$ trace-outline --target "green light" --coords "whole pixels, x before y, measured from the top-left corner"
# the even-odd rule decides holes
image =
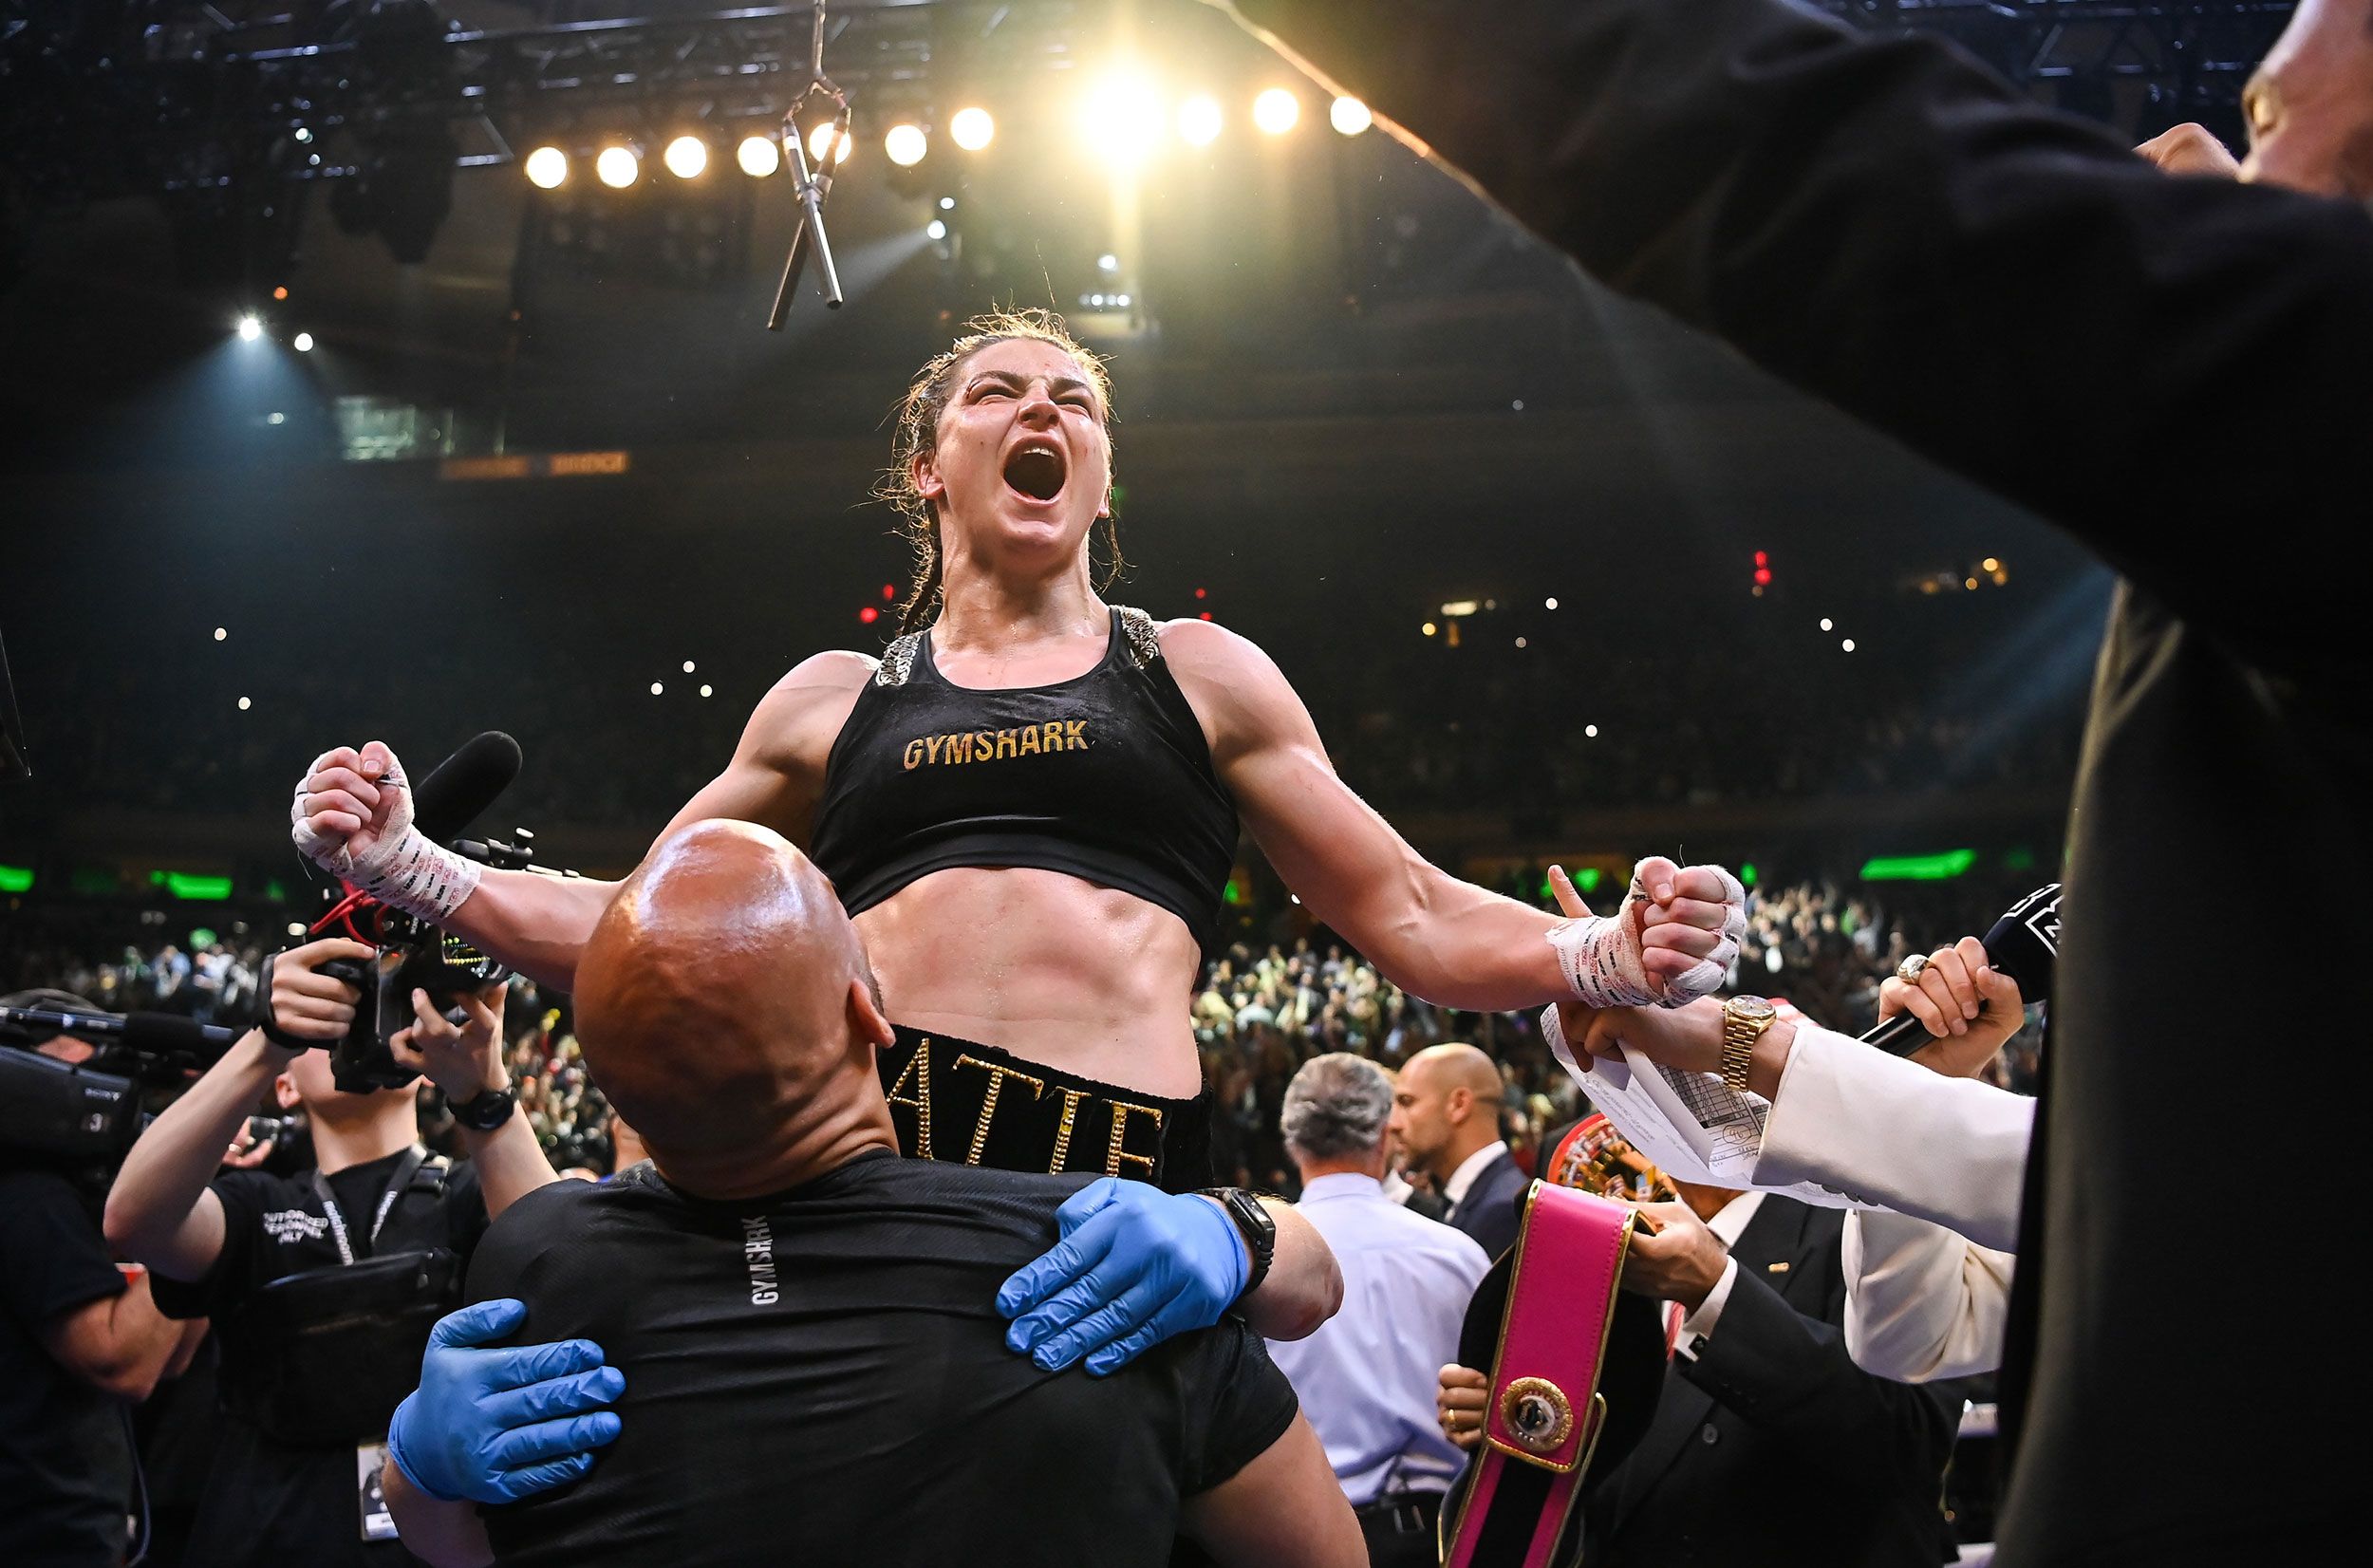
[[[1232,905],[1241,905],[1243,901],[1243,891],[1238,880],[1232,877],[1226,883],[1224,892],[1224,903]]]
[[[1758,871],[1752,862],[1742,864],[1739,873],[1740,881],[1744,887],[1752,887],[1756,886],[1758,881]]]
[[[264,891],[267,899],[274,903],[284,903],[287,897],[284,886],[278,879],[271,879],[267,882]]]
[[[0,892],[18,893],[29,890],[34,886],[35,874],[33,868],[0,864]]]
[[[2007,851],[2002,860],[2003,868],[2008,870],[2021,872],[2032,870],[2036,864],[2036,855],[2031,849],[2021,847]]]
[[[200,951],[214,945],[218,940],[217,935],[213,929],[201,926],[192,930],[189,936],[189,946],[196,951]]]
[[[223,901],[231,897],[234,886],[231,877],[214,877],[194,875],[178,872],[158,872],[154,880],[160,880],[174,898],[188,901]]]
[[[1965,849],[1927,855],[1873,858],[1864,865],[1859,874],[1862,881],[1899,880],[1944,880],[1960,876],[1970,869],[1976,858],[1976,850]]]
[[[1602,879],[1603,873],[1600,868],[1593,867],[1584,868],[1573,879],[1579,890],[1586,894],[1594,891]]]

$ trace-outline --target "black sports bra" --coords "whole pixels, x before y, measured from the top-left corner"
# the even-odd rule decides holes
[[[1180,916],[1208,959],[1220,946],[1219,916],[1239,834],[1234,803],[1218,781],[1201,725],[1161,656],[1158,627],[1143,611],[1114,605],[1106,656],[1085,675],[1045,686],[983,690],[957,687],[936,671],[927,632],[905,635],[891,644],[833,743],[813,836],[811,857],[832,880],[852,917],[931,872],[955,867],[1043,868],[1129,892]]]

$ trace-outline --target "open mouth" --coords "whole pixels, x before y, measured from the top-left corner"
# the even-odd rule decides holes
[[[1004,479],[1013,489],[1033,500],[1041,502],[1053,500],[1062,490],[1066,476],[1066,463],[1061,448],[1049,442],[1028,441],[1019,445],[1007,456],[1002,471]]]

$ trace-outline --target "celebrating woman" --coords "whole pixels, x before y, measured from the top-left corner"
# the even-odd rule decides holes
[[[719,816],[763,823],[803,847],[833,880],[865,940],[900,1041],[880,1065],[907,1153],[1029,1169],[1080,1169],[1142,1180],[1093,1184],[1067,1207],[1064,1241],[1006,1287],[1015,1347],[1056,1367],[1087,1355],[1098,1372],[1227,1307],[1264,1240],[1229,1224],[1225,1204],[1186,1194],[1208,1178],[1207,1122],[1187,1004],[1202,961],[1213,951],[1241,818],[1288,886],[1391,980],[1429,1001],[1494,1011],[1577,998],[1596,1005],[1684,1001],[1717,985],[1743,931],[1738,885],[1719,869],[1645,861],[1623,911],[1612,919],[1562,920],[1460,881],[1427,863],[1336,775],[1303,705],[1276,665],[1248,640],[1200,619],[1163,623],[1098,597],[1090,534],[1112,535],[1109,384],[1103,364],[1044,312],[986,317],[917,376],[905,401],[888,494],[908,517],[920,561],[902,632],[881,657],[825,651],[796,665],[759,703],[730,763],[669,825]],[[397,759],[378,742],[324,753],[295,792],[297,843],[327,868],[562,989],[613,885],[478,868],[418,834]],[[1333,1307],[1333,1262],[1287,1205],[1270,1204],[1276,1260],[1243,1308],[1264,1334],[1305,1333]]]

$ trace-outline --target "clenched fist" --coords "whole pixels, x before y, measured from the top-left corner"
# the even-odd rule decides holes
[[[433,923],[442,923],[476,889],[480,873],[476,865],[431,842],[413,825],[413,794],[401,764],[386,744],[373,740],[360,750],[339,747],[318,756],[295,790],[291,810],[292,838],[299,849],[322,868],[391,906]]]
[[[1561,868],[1553,867],[1549,874],[1560,906],[1570,922],[1550,934],[1579,1001],[1595,1008],[1616,1006],[1679,1006],[1720,989],[1746,932],[1743,887],[1728,870],[1711,865],[1681,868],[1663,857],[1650,857],[1637,864],[1622,910],[1610,920],[1592,916]],[[1569,1036],[1579,1037],[1578,1019]]]

